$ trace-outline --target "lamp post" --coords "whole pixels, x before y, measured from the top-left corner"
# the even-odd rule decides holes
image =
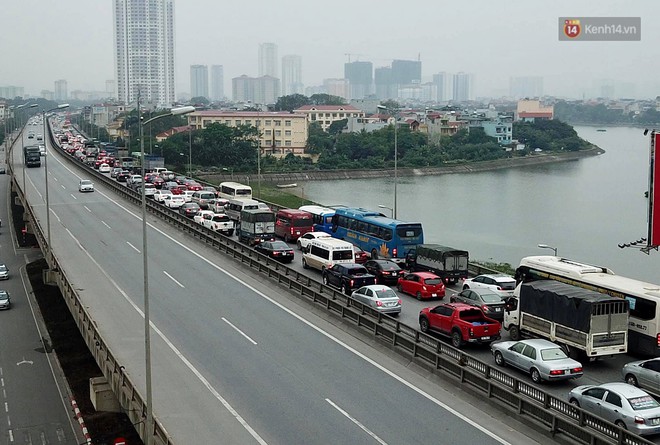
[[[189,125],[189,153],[188,176],[192,178],[192,125]]]
[[[558,249],[556,247],[550,246],[546,244],[538,244],[538,248],[546,249],[550,249],[553,250],[554,254],[554,256],[557,256],[557,251]]]
[[[390,109],[382,105],[378,105],[377,108],[386,111],[394,116],[394,191],[392,212],[392,216],[395,220],[397,217],[397,197],[398,175],[398,146],[397,121],[398,109]]]
[[[151,372],[150,318],[149,305],[148,257],[147,252],[148,245],[147,240],[146,203],[145,187],[141,187],[142,232],[143,242],[142,248],[143,266],[144,312],[145,348],[146,400],[147,417],[145,427],[145,445],[151,445],[152,441],[153,427],[152,391]],[[171,109],[169,113],[155,116],[143,122],[140,115],[139,98],[138,96],[138,110],[140,139],[140,150],[142,162],[141,169],[142,179],[145,175],[144,126],[158,119],[170,116],[186,114],[195,111],[194,107],[190,106]]]
[[[47,215],[46,213],[47,233],[47,246],[46,257],[47,265],[51,266],[49,261],[52,249],[51,244],[52,239],[51,236],[50,215],[49,198],[48,173],[48,156],[49,158],[48,150],[45,149],[44,161],[45,165],[44,169],[45,171],[45,189],[46,207]],[[43,142],[46,148],[47,148],[46,124],[47,114],[51,112],[69,107],[69,104],[61,104],[56,107],[42,112],[43,134]],[[24,172],[25,170],[25,164],[24,166]]]
[[[378,207],[381,208],[390,210],[391,216],[393,216],[394,215],[393,210],[393,208],[380,204],[378,204]]]

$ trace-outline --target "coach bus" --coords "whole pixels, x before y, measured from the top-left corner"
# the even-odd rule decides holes
[[[313,226],[313,230],[316,232],[323,232],[331,234],[332,224],[332,218],[335,214],[335,209],[328,208],[316,205],[305,205],[298,208],[301,210],[312,214]]]
[[[628,339],[628,351],[644,355],[660,356],[660,285],[652,284],[617,275],[608,268],[580,263],[572,260],[553,256],[532,256],[523,258],[516,272],[516,280],[525,282],[540,279],[552,279],[612,296],[625,299],[629,302],[630,311]]]
[[[346,240],[358,246],[371,254],[371,259],[390,259],[398,263],[404,263],[408,252],[424,242],[422,224],[401,221],[387,217],[381,213],[361,208],[349,208],[341,207],[334,210],[335,214],[332,218],[332,224],[330,233],[333,237]]]
[[[250,186],[235,182],[222,182],[218,188],[218,193],[219,197],[229,200],[234,199],[252,199],[252,189]]]

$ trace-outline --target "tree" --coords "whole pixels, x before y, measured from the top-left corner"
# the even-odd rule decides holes
[[[388,110],[394,111],[394,112],[400,108],[400,104],[398,102],[391,99],[389,99],[382,102],[381,101],[381,106],[386,108]]]
[[[315,94],[310,97],[310,105],[345,105],[346,103],[344,99],[340,97],[326,94]]]
[[[198,96],[190,99],[190,103],[193,104],[198,104],[207,105],[210,103],[209,99],[203,96]]]
[[[307,105],[311,104],[311,100],[306,96],[299,94],[293,94],[279,97],[274,107],[273,106],[274,111],[292,111],[301,107]]]

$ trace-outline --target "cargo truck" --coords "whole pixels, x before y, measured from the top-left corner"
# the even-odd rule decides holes
[[[27,167],[41,167],[41,153],[39,145],[24,146],[24,162]]]
[[[561,345],[572,359],[583,355],[590,359],[626,353],[629,311],[629,301],[553,280],[538,280],[519,284],[514,292],[514,296],[506,300],[503,328],[508,331],[512,340],[518,340],[523,337],[541,337]]]
[[[455,283],[461,279],[466,279],[468,276],[468,266],[469,256],[468,252],[437,244],[420,244],[413,250],[409,251],[406,257],[406,267],[412,271],[429,271],[441,277],[445,283]]]
[[[258,209],[245,209],[241,211],[239,227],[238,231],[239,241],[250,245],[254,245],[266,240],[275,239],[275,214],[269,209]]]

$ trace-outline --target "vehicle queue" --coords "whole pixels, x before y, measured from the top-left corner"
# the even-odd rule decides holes
[[[250,187],[235,183],[222,183],[219,189],[203,185],[191,178],[169,172],[149,172],[143,177],[114,156],[97,147],[85,147],[83,138],[70,132],[55,133],[62,149],[87,165],[139,192],[144,188],[145,195],[202,225],[230,236],[235,233],[242,240],[254,245],[258,251],[283,262],[293,261],[295,254],[287,243],[295,243],[301,253],[303,267],[319,268],[325,284],[334,285],[350,296],[384,313],[399,315],[403,301],[389,285],[420,300],[445,298],[447,279],[426,269],[406,270],[410,264],[406,259],[416,246],[423,244],[422,224],[396,221],[381,214],[363,209],[331,209],[305,205],[299,209],[284,209],[275,213],[265,204],[252,199]],[[426,309],[419,316],[422,331],[432,331],[447,336],[455,347],[462,347],[467,343],[490,344],[495,363],[500,366],[510,366],[528,374],[535,383],[578,378],[584,374],[582,364],[570,356],[573,351],[564,344],[557,344],[542,338],[497,342],[517,283],[529,277],[515,279],[504,274],[486,274],[461,281],[462,292],[450,297],[450,302]],[[644,435],[660,433],[660,414],[650,417],[644,414],[660,412],[659,403],[641,388],[660,394],[660,358],[629,363],[622,371],[622,379],[627,383],[580,386],[571,391],[569,402],[588,410],[598,405],[598,414],[618,425]],[[272,228],[266,224],[259,236],[242,236],[241,214],[256,210],[272,216]],[[627,293],[622,296],[633,313],[640,314],[639,308]],[[495,324],[497,332],[475,333],[486,322]],[[324,278],[336,264],[342,275],[334,280]],[[660,347],[660,335],[656,325],[657,346]],[[475,308],[482,316],[473,320]],[[356,254],[356,249],[361,255],[359,268]],[[371,283],[354,288],[356,282]],[[639,299],[639,304],[648,304],[647,300]],[[352,275],[344,270],[360,271]],[[658,319],[654,306],[653,319]],[[367,276],[372,277],[372,281],[362,279]],[[274,241],[275,236],[284,241]]]

